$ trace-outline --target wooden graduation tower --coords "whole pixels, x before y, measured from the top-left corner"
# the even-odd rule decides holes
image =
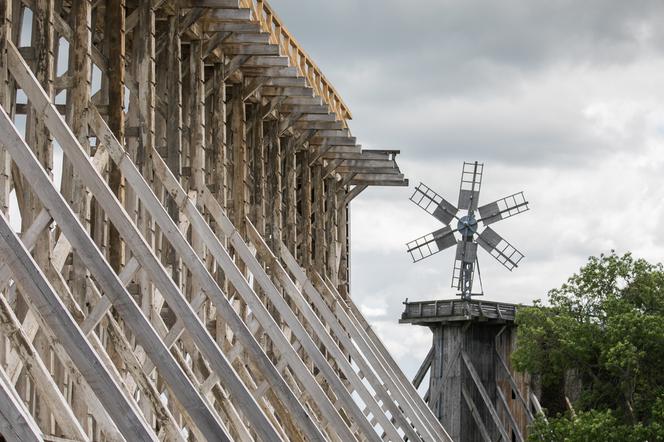
[[[408,185],[394,160],[398,152],[362,150],[348,129],[349,110],[333,87],[265,0],[0,0],[0,440],[164,441],[324,441],[449,441],[448,435],[367,324],[348,293],[349,203],[369,185]]]
[[[429,386],[425,399],[454,441],[464,442],[487,441],[523,441],[532,415],[531,407],[537,407],[536,398],[531,393],[527,376],[512,371],[510,360],[516,337],[514,322],[517,307],[511,304],[481,301],[472,298],[483,294],[473,292],[473,280],[478,279],[481,287],[477,249],[478,244],[511,271],[524,256],[500,236],[489,225],[527,210],[529,205],[521,192],[480,207],[478,205],[483,168],[481,163],[464,163],[457,208],[425,185],[419,184],[410,200],[445,224],[444,227],[407,244],[408,251],[416,262],[450,247],[457,246],[452,284],[461,299],[418,302],[406,302],[400,322],[429,327],[433,335],[432,347],[412,382],[418,388],[428,373]],[[479,222],[486,227],[478,234]]]

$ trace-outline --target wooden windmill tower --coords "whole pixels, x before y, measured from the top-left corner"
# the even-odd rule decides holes
[[[400,322],[429,327],[433,333],[432,347],[413,381],[417,388],[429,373],[429,387],[425,399],[454,441],[522,441],[526,436],[527,425],[532,418],[532,409],[539,406],[536,397],[531,393],[527,376],[513,372],[509,357],[514,347],[516,335],[514,322],[517,305],[480,301],[472,298],[483,294],[477,254],[478,244],[510,271],[517,267],[524,256],[489,225],[528,210],[528,204],[522,191],[482,206],[478,205],[484,164],[476,162],[463,164],[458,203],[456,207],[425,185],[418,185],[410,200],[443,223],[444,227],[408,243],[407,248],[414,263],[455,245],[456,252],[452,283],[460,299],[417,302],[404,302],[405,308]],[[480,292],[473,292],[473,283],[476,279],[480,284]],[[485,228],[478,234],[480,222]]]

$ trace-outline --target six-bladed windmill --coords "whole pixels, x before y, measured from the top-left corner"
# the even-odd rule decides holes
[[[482,247],[511,272],[525,256],[492,229],[489,225],[528,210],[528,203],[525,199],[523,192],[516,193],[488,204],[478,207],[478,203],[483,171],[483,164],[477,162],[469,163],[464,161],[457,208],[421,182],[416,188],[410,200],[443,223],[444,227],[407,243],[407,249],[415,263],[441,251],[456,245],[456,255],[451,288],[457,288],[462,299],[469,300],[472,295],[479,295],[483,293],[472,293],[472,288],[475,270],[479,270],[479,264],[477,260],[477,244]],[[485,226],[484,230],[477,235],[479,222]],[[450,224],[454,218],[457,222],[455,230]],[[474,214],[479,211],[479,220]],[[457,231],[461,238],[456,238]]]

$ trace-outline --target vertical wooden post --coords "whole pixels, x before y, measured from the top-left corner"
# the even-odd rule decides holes
[[[338,243],[337,239],[338,231],[338,222],[337,218],[338,212],[337,204],[336,181],[335,177],[328,177],[325,181],[326,192],[325,215],[325,221],[326,225],[325,230],[327,250],[326,256],[327,260],[327,274],[335,286],[338,286],[339,276],[339,268]]]
[[[233,177],[231,190],[233,194],[232,203],[232,208],[233,222],[236,228],[243,236],[246,230],[246,217],[248,213],[247,158],[245,101],[243,101],[242,84],[239,84],[233,84],[231,91],[231,99],[232,113],[230,130],[231,140]],[[239,298],[236,302],[241,319],[245,319],[247,311],[246,305]],[[244,263],[239,263],[238,267],[240,271],[244,273],[245,267]]]
[[[345,197],[347,193],[347,190],[345,186],[341,186],[338,190],[338,199],[339,203],[338,212],[338,237],[340,249],[338,277],[338,291],[344,299],[347,299],[349,295],[349,270],[348,247],[349,220],[348,217],[348,206],[345,202]]]
[[[211,144],[209,150],[212,160],[210,161],[212,169],[210,174],[214,192],[219,202],[225,210],[227,209],[228,181],[228,156],[226,138],[226,87],[224,79],[223,64],[219,63],[214,66],[214,88],[212,104],[213,105],[212,116],[212,133]]]
[[[284,210],[283,215],[285,227],[285,243],[293,255],[297,258],[297,249],[296,245],[297,231],[297,195],[296,156],[294,144],[292,137],[285,137],[284,168]]]
[[[304,269],[309,269],[312,263],[312,226],[311,222],[312,214],[312,171],[309,165],[311,156],[308,149],[301,153],[300,159],[301,179],[300,197],[301,201],[301,228],[299,229],[298,242],[302,246],[301,258]]]
[[[247,163],[246,128],[245,111],[245,107],[242,95],[242,88],[241,84],[234,84],[232,87],[232,117],[231,126],[233,177],[232,192],[233,190],[233,221],[236,228],[241,232],[245,232],[245,218],[248,211],[247,202],[247,182],[246,184]]]
[[[177,15],[170,15],[168,20],[167,69],[168,96],[166,126],[167,154],[166,163],[178,181],[181,176],[182,128],[182,117],[181,98],[182,94],[181,73],[181,54],[179,29],[179,19]],[[173,249],[164,245],[164,251],[167,257],[167,261],[172,269],[172,277],[176,285],[180,285],[179,261]],[[179,210],[173,198],[167,197],[167,208],[169,214],[176,224],[179,222]]]
[[[314,245],[314,263],[317,273],[326,274],[326,269],[324,264],[325,260],[326,237],[325,232],[325,206],[324,183],[322,175],[322,166],[319,161],[312,167],[313,173],[313,189],[314,205],[313,209],[314,227],[314,235],[312,241]]]
[[[78,141],[85,150],[90,154],[90,144],[88,140],[88,130],[86,114],[90,100],[91,58],[91,12],[92,8],[90,0],[82,0],[72,5],[74,39],[70,43],[68,71],[72,78],[72,86],[67,93],[66,119]],[[90,227],[90,196],[68,158],[64,155],[61,191],[87,231]],[[88,278],[88,272],[77,253],[72,253],[72,269],[69,280],[72,294],[77,303],[84,308],[87,304],[86,299],[86,286]],[[88,432],[88,409],[80,388],[71,384],[73,398],[72,403],[76,416]]]
[[[278,121],[270,121],[265,123],[268,153],[267,151],[267,171],[268,191],[269,197],[266,201],[268,208],[267,210],[269,218],[267,236],[268,242],[273,250],[277,250],[276,248],[282,238],[282,206],[283,202],[282,177],[282,155],[280,139],[278,135]],[[287,188],[286,193],[290,192]]]
[[[152,163],[150,159],[155,145],[155,91],[156,87],[155,66],[155,14],[149,2],[140,2],[138,8],[138,25],[134,33],[133,43],[134,47],[134,77],[138,84],[138,119],[137,123],[138,135],[135,140],[137,144],[135,160],[147,181],[153,181]],[[154,290],[146,272],[141,270],[139,279],[141,293],[142,309],[148,317],[160,315],[159,309],[154,302]],[[138,216],[138,225],[147,241],[154,246],[154,224],[144,206],[140,204]],[[138,197],[134,202],[138,203]]]
[[[33,13],[32,36],[32,45],[35,50],[36,58],[33,71],[37,79],[42,85],[48,96],[52,98],[54,90],[53,86],[54,66],[53,54],[54,48],[53,11],[54,7],[53,0],[37,0],[35,4],[35,9]],[[50,133],[35,109],[31,107],[28,113],[26,127],[26,138],[40,161],[50,175],[53,167],[52,149]],[[22,214],[22,230],[25,231],[30,225],[41,209],[41,204],[33,194],[29,199],[29,210]],[[34,251],[35,256],[39,264],[43,265],[47,261],[49,252],[47,245],[47,237],[43,236],[44,241],[39,241]]]
[[[66,119],[82,147],[90,154],[89,147],[86,113],[90,99],[91,57],[91,1],[83,0],[72,4],[74,38],[70,45],[68,72],[72,79],[72,85],[67,94]],[[66,155],[63,159],[63,169],[61,191],[70,204],[85,228],[89,229],[89,211],[90,197]],[[87,273],[78,256],[74,253],[73,258],[72,276],[70,280],[70,286],[73,294],[79,305],[85,306],[85,286]]]
[[[252,164],[252,169],[253,181],[251,215],[252,222],[261,235],[265,236],[266,220],[266,170],[265,163],[266,161],[264,135],[264,125],[259,106],[255,106],[252,115],[252,144],[251,149],[253,153]]]
[[[108,64],[108,124],[116,138],[124,144],[125,131],[124,116],[125,84],[125,0],[107,0],[105,21]],[[124,246],[116,227],[109,223],[108,245],[109,263],[115,271],[119,271],[124,261]],[[124,202],[122,175],[117,166],[111,163],[109,173],[109,185],[120,201]]]
[[[191,40],[189,47],[189,85],[188,89],[189,105],[189,144],[190,173],[188,179],[190,195],[204,190],[206,186],[205,179],[205,119],[204,115],[205,109],[205,92],[202,44],[201,40]],[[197,255],[204,261],[206,249],[202,239],[198,233],[192,230],[191,235],[192,246]],[[195,356],[199,353],[192,341],[186,347],[194,359],[193,369],[198,373],[203,369],[200,358]],[[191,290],[191,296],[194,296],[202,290],[198,281],[189,277],[187,281]],[[197,198],[196,207],[202,212],[204,207],[201,198]],[[207,309],[203,308],[200,314],[203,321],[207,322],[206,316]]]

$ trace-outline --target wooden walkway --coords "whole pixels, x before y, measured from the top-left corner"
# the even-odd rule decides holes
[[[426,325],[427,322],[434,323],[473,320],[499,322],[514,322],[518,305],[488,301],[480,301],[476,299],[469,301],[458,299],[452,300],[443,300],[404,302],[404,311],[399,322]]]
[[[354,304],[349,292],[349,221],[351,201],[369,186],[403,186],[409,184],[396,163],[397,150],[363,150],[347,125],[352,115],[342,98],[267,3],[260,0],[0,0],[0,440],[98,441],[281,440],[308,441],[451,440]]]

